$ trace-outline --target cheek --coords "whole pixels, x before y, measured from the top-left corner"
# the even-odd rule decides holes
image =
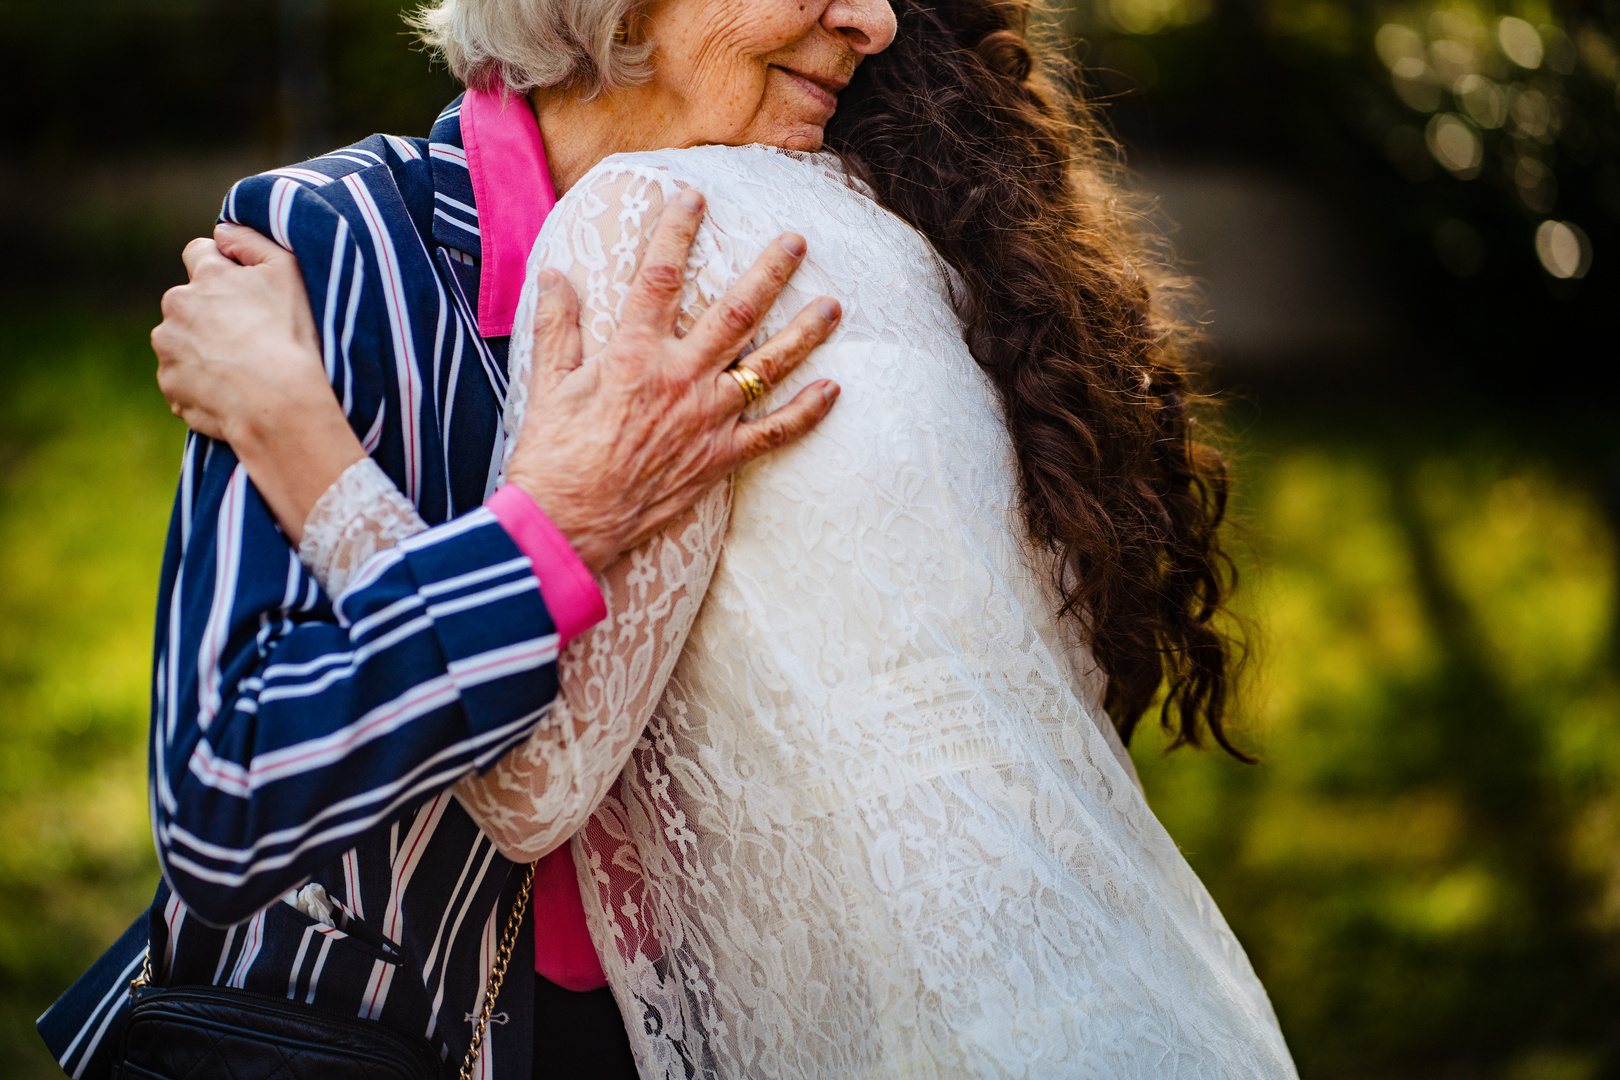
[[[818,117],[808,116],[801,100],[791,99],[778,88],[772,87],[767,91],[760,107],[745,133],[745,142],[766,144],[796,151],[815,151],[821,149],[824,133],[824,126]]]

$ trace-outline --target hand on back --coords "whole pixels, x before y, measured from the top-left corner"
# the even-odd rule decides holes
[[[529,405],[507,475],[547,513],[592,570],[600,570],[686,509],[708,488],[742,464],[804,435],[824,417],[838,395],[836,384],[819,380],[767,417],[743,421],[744,392],[725,368],[749,341],[804,256],[803,240],[790,234],[773,244],[735,286],[682,338],[676,332],[682,275],[703,210],[697,196],[666,207],[632,287],[618,333],[589,364],[583,364],[576,295],[560,274],[542,281]],[[164,295],[164,320],[152,333],[160,387],[174,412],[198,433],[230,443],[286,533],[296,545],[315,502],[364,452],[331,390],[295,256],[250,229],[221,225],[212,240],[194,240],[183,255],[191,281]],[[747,364],[769,387],[790,371],[838,324],[837,302],[822,297],[749,356]]]

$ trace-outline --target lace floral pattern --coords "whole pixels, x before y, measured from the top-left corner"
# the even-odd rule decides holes
[[[299,550],[300,559],[321,584],[329,596],[338,597],[360,568],[378,552],[387,549],[428,527],[411,502],[397,488],[377,463],[367,456],[349,467],[318,500],[306,520]]]
[[[561,200],[537,243],[518,326],[527,327],[540,267],[567,272],[584,300],[588,341],[605,341],[657,206],[682,186],[702,187],[711,207],[688,273],[688,305],[710,299],[785,228],[805,233],[811,255],[764,325],[767,334],[822,291],[842,296],[847,314],[835,336],[763,404],[768,407],[815,377],[836,377],[846,390],[839,406],[813,436],[742,471],[726,501],[719,493],[609,584],[613,619],[565,657],[565,696],[633,713],[561,720],[489,775],[457,792],[503,845],[529,856],[557,840],[595,783],[582,774],[628,763],[572,842],[589,923],[645,1078],[888,1077],[1290,1078],[1295,1073],[1264,992],[1218,910],[1147,806],[1101,712],[1096,665],[1056,619],[1040,561],[1021,543],[1011,451],[993,390],[967,353],[950,301],[950,277],[925,241],[846,182],[834,159],[758,148],[704,148],[608,158]],[[520,424],[530,341],[514,338],[509,432]]]

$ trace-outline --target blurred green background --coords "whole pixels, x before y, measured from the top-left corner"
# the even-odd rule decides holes
[[[1258,630],[1241,718],[1257,767],[1189,751],[1163,756],[1157,732],[1144,729],[1134,748],[1151,800],[1251,952],[1305,1077],[1569,1080],[1620,1076],[1620,586],[1616,579],[1620,454],[1612,395],[1620,254],[1620,4],[1326,0],[1073,0],[1048,21],[1119,132],[1142,189],[1205,292],[1215,378],[1229,404],[1246,613]],[[146,338],[162,289],[180,278],[178,247],[207,228],[230,179],[375,130],[422,134],[454,86],[409,45],[394,0],[0,0],[0,99],[12,130],[0,163],[0,919],[0,1076],[54,1076],[31,1021],[140,909],[156,879],[145,810],[143,750],[153,595],[182,434],[155,392]]]

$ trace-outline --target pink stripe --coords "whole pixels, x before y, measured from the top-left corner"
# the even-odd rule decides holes
[[[525,278],[527,259],[545,219],[557,202],[539,126],[527,99],[511,99],[504,90],[498,95],[471,89],[466,93],[460,115],[462,136],[478,212],[482,254],[478,313],[481,336],[488,338],[509,336]]]

